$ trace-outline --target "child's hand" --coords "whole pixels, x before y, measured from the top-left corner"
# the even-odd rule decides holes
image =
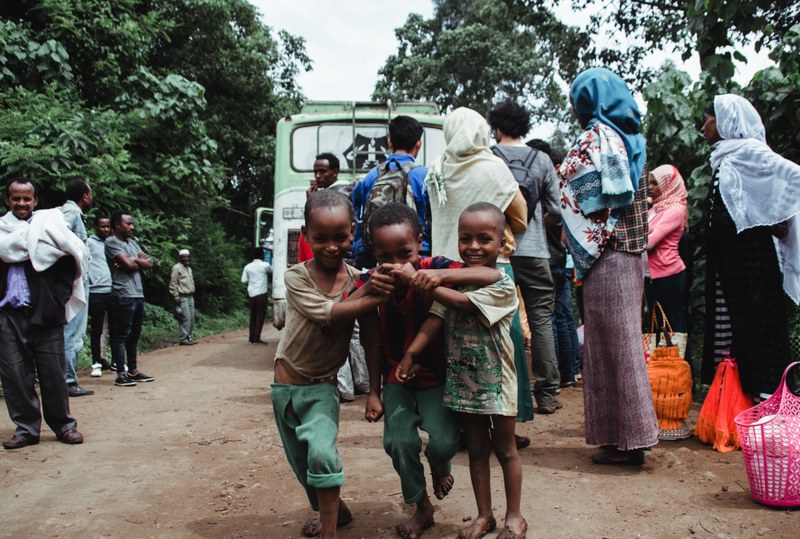
[[[415,289],[428,292],[442,285],[442,281],[441,272],[434,270],[418,270],[412,278],[411,284]]]
[[[378,394],[370,392],[366,405],[365,414],[365,419],[369,422],[373,422],[379,420],[383,416],[384,410],[381,400]]]
[[[396,377],[400,383],[404,383],[413,380],[420,367],[419,365],[414,363],[412,356],[406,354],[398,364],[395,373]]]
[[[416,273],[416,270],[413,265],[409,263],[406,263],[402,265],[395,265],[395,267],[390,273],[400,281],[407,285],[410,284]]]
[[[391,273],[394,268],[394,265],[384,264],[377,268],[370,276],[369,280],[363,286],[367,287],[365,291],[367,294],[387,296],[391,294],[395,285],[395,280]]]

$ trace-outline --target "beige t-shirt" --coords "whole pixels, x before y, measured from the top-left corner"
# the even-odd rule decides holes
[[[299,374],[308,378],[318,379],[334,376],[347,359],[355,319],[331,327],[330,320],[333,306],[344,299],[345,293],[353,289],[360,273],[357,269],[347,265],[349,279],[340,292],[332,295],[321,291],[310,275],[305,262],[293,266],[287,270],[284,276],[287,304],[286,325],[275,355],[275,360],[281,359]],[[365,348],[380,346],[380,335],[361,333],[361,341]]]

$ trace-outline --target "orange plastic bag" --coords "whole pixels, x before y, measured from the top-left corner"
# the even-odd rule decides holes
[[[691,431],[684,426],[692,404],[692,378],[690,365],[681,357],[677,346],[655,347],[647,367],[648,376],[651,386],[655,410],[657,415],[660,432],[659,439],[664,440],[680,440],[691,436]]]
[[[734,358],[726,358],[718,366],[713,381],[701,410],[695,430],[695,435],[704,442],[713,444],[714,449],[724,453],[741,448],[734,419],[739,413],[753,406],[752,398],[743,392],[739,376],[738,365]]]

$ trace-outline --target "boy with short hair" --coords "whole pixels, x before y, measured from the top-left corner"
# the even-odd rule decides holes
[[[500,279],[500,272],[489,268],[460,269],[464,264],[441,257],[420,257],[422,239],[420,226],[415,212],[405,204],[389,203],[375,211],[369,225],[375,259],[381,268],[396,267],[392,274],[396,276],[395,289],[388,301],[379,307],[381,347],[367,354],[371,388],[364,415],[368,421],[377,421],[385,411],[383,444],[400,478],[404,502],[417,507],[412,517],[395,528],[400,537],[418,537],[434,524],[434,507],[428,496],[423,465],[420,458],[422,443],[418,429],[428,432],[428,443],[425,451],[433,481],[433,493],[442,500],[452,489],[451,460],[459,446],[460,423],[457,415],[442,405],[445,371],[444,344],[440,336],[419,354],[415,379],[404,384],[395,377],[395,368],[426,318],[433,300],[429,295],[410,286],[412,282],[420,289],[431,288],[436,285],[489,284]],[[361,276],[357,288],[366,285],[374,274],[375,270]]]
[[[490,483],[490,456],[493,451],[502,466],[507,504],[504,528],[497,537],[505,539],[526,537],[527,524],[520,511],[522,472],[514,438],[515,418],[517,411],[517,385],[510,331],[512,320],[518,304],[514,283],[507,274],[499,280],[485,287],[468,286],[457,290],[439,286],[430,291],[436,304],[397,368],[396,375],[399,380],[413,380],[417,359],[428,344],[444,326],[448,366],[443,404],[461,415],[468,448],[471,478],[479,514],[468,526],[460,532],[459,537],[481,537],[497,526],[492,511]],[[495,269],[497,257],[504,244],[504,215],[498,208],[489,203],[477,203],[466,208],[460,216],[458,226],[458,250],[466,265],[471,268],[481,266]]]
[[[305,205],[305,224],[301,229],[312,250],[315,258],[291,268],[285,274],[287,304],[286,327],[275,355],[274,378],[270,393],[277,427],[290,465],[306,492],[313,509],[319,511],[319,518],[308,521],[301,530],[305,536],[336,537],[336,527],[353,520],[349,510],[338,494],[344,478],[342,461],[336,448],[339,413],[339,397],[336,385],[337,372],[346,359],[355,319],[376,308],[393,288],[390,276],[378,271],[370,283],[348,297],[346,293],[354,287],[359,272],[342,261],[350,248],[354,219],[353,207],[345,195],[329,189],[314,193]],[[379,345],[376,329],[363,332],[362,342],[366,350]]]

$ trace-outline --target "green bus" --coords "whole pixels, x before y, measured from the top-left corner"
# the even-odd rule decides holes
[[[431,103],[396,103],[319,101],[306,103],[299,113],[282,119],[277,123],[274,187],[274,208],[257,208],[255,219],[255,245],[272,249],[273,283],[273,324],[280,329],[285,323],[285,288],[283,279],[286,269],[298,262],[298,245],[307,189],[313,179],[313,165],[316,155],[325,152],[333,153],[340,161],[339,181],[354,182],[362,178],[373,167],[385,161],[390,152],[388,145],[388,123],[394,116],[405,115],[416,118],[424,127],[421,149],[416,161],[429,166],[444,151],[445,143],[442,128],[444,120],[436,105]]]

